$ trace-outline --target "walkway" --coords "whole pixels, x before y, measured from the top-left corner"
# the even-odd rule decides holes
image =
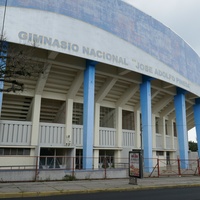
[[[185,187],[200,186],[200,177],[196,176],[190,177],[182,177],[150,178],[138,179],[138,184],[136,185],[129,184],[129,179],[93,180],[70,181],[38,182],[27,182],[5,183],[0,183],[0,198],[24,197],[33,197],[40,196],[59,195],[63,194],[82,193],[91,192],[114,191],[136,190],[147,189],[151,189],[171,187]]]

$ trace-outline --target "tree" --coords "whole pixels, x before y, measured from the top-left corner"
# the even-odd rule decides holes
[[[4,29],[6,13],[7,5],[7,0],[5,0],[5,2],[3,14],[1,31],[0,40],[0,92],[10,92],[23,91],[24,89],[24,83],[20,80],[24,80],[21,78],[26,78],[37,77],[42,73],[44,72],[44,65],[39,64],[38,62],[34,62],[31,58],[32,53],[31,51],[35,48],[29,48],[25,49],[24,47],[20,48],[13,48],[13,45],[7,43],[5,38],[4,37]],[[6,83],[6,88],[4,85],[4,88],[2,83]]]
[[[188,145],[189,143],[189,150],[193,151],[191,152],[196,152],[198,149],[197,143],[193,141],[189,141]]]
[[[19,47],[19,45],[16,49],[13,44],[9,44],[5,41],[4,40],[0,40],[0,82],[6,83],[6,87],[2,88],[0,88],[0,92],[11,92],[22,91],[24,90],[24,86],[23,79],[26,78],[37,78],[42,73],[44,73],[44,65],[36,61],[33,61],[32,58],[31,58],[36,47],[34,45],[32,48],[23,46]]]

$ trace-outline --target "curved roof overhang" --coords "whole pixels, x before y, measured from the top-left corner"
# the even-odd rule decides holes
[[[180,87],[188,91],[186,102],[187,108],[189,126],[193,127],[192,107],[194,103],[194,98],[200,96],[200,81],[199,77],[200,73],[200,58],[191,48],[188,44],[166,26],[149,16],[135,8],[119,0],[115,0],[106,2],[102,1],[78,0],[59,1],[49,0],[42,1],[38,0],[28,0],[24,1],[16,0],[8,0],[6,12],[4,31],[6,40],[13,44],[20,44],[32,47],[36,46],[38,49],[33,59],[37,60],[44,63],[51,63],[50,75],[46,81],[43,92],[46,98],[54,98],[50,95],[57,90],[58,95],[57,100],[64,101],[67,92],[73,84],[73,80],[77,78],[84,69],[84,63],[86,59],[98,61],[96,77],[96,96],[101,102],[106,101],[116,105],[122,105],[139,109],[139,94],[138,85],[142,80],[142,75],[146,75],[154,78],[152,82],[152,102],[153,112],[162,116],[174,118],[173,97],[176,93],[176,87]],[[27,85],[30,91],[24,92],[25,96],[33,97],[32,93],[35,89],[37,83],[32,80],[28,80]],[[59,84],[53,80],[65,74],[69,76],[69,83],[64,86],[61,79]],[[4,5],[5,1],[0,0],[0,18],[3,18]],[[82,87],[79,82],[80,87],[77,91],[76,99],[77,103],[82,95]],[[130,91],[135,91],[133,95],[125,100],[122,97],[130,93]],[[102,88],[106,88],[110,91],[106,94],[101,93]],[[59,75],[54,72],[58,69],[62,71]],[[108,89],[112,87],[112,91]]]

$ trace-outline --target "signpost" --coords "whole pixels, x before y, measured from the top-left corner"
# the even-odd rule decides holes
[[[143,178],[143,168],[142,155],[142,151],[140,150],[133,150],[129,152],[129,184],[132,184],[137,185],[137,178]]]

